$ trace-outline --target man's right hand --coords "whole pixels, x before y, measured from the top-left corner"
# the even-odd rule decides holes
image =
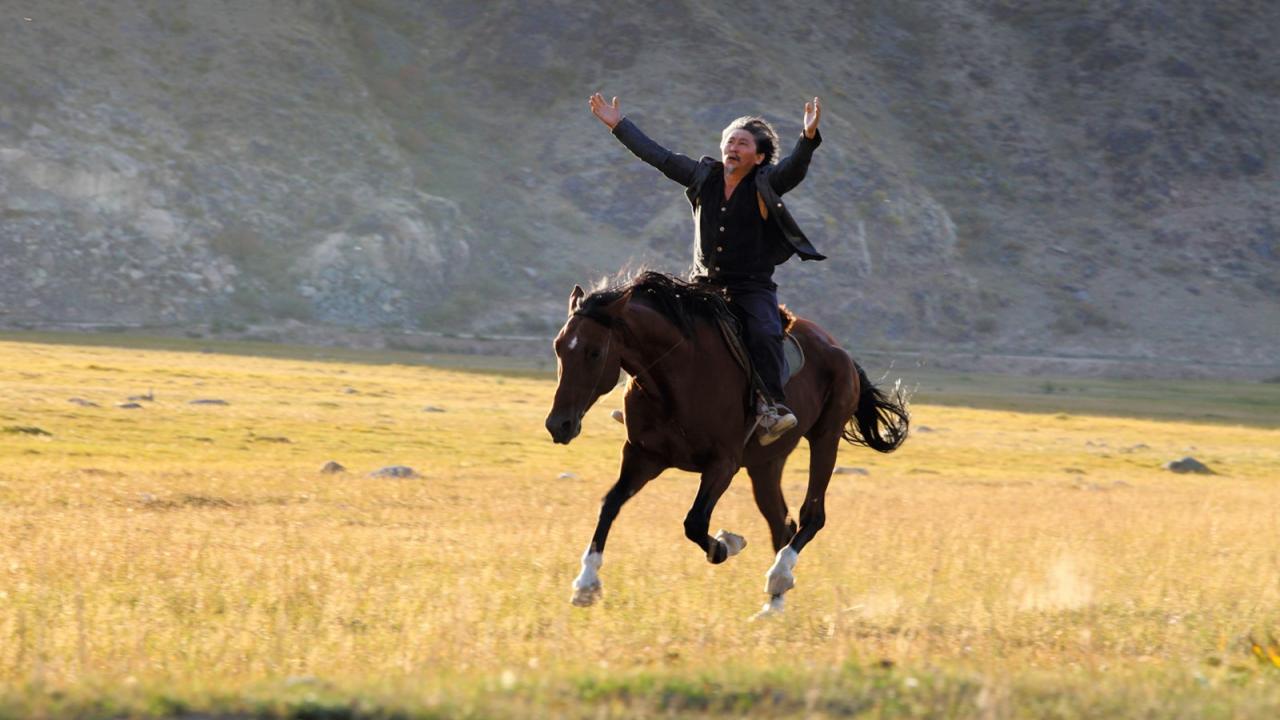
[[[620,121],[622,117],[620,112],[618,99],[616,96],[612,98],[612,104],[607,103],[601,94],[597,92],[589,98],[589,102],[590,108],[593,114],[612,130]]]

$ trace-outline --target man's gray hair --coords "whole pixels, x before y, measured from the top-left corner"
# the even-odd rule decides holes
[[[737,129],[744,129],[751,133],[755,139],[756,145],[756,152],[764,156],[763,164],[773,164],[777,162],[779,140],[776,131],[768,121],[759,116],[742,116],[731,122],[725,129],[721,135],[725,135]]]

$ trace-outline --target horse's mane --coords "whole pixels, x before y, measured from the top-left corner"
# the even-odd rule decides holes
[[[605,285],[584,298],[576,313],[609,325],[611,320],[603,309],[628,292],[632,292],[632,299],[640,299],[677,327],[685,337],[691,336],[698,319],[714,322],[719,318],[727,320],[731,327],[737,328],[739,324],[729,307],[722,290],[712,285],[689,282],[658,271],[647,270]],[[782,328],[789,333],[798,317],[787,306],[779,306]]]
[[[593,292],[584,299],[576,313],[608,324],[604,308],[630,292],[633,300],[638,300],[651,307],[674,325],[687,337],[692,335],[697,320],[715,321],[717,317],[727,317],[733,323],[733,317],[722,294],[713,287],[685,281],[657,271],[644,271],[634,277]]]

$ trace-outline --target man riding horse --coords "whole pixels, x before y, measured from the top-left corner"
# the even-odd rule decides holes
[[[770,124],[761,117],[745,116],[731,122],[722,133],[720,161],[707,156],[697,161],[661,147],[621,114],[617,96],[609,104],[598,92],[588,99],[591,110],[631,152],[686,188],[694,219],[693,279],[721,290],[740,322],[748,354],[763,387],[759,405],[759,444],[768,445],[796,426],[797,418],[786,405],[783,385],[783,330],[778,310],[777,287],[772,278],[775,267],[797,254],[804,260],[825,260],[805,237],[780,198],[804,179],[813,152],[822,141],[817,128],[821,110],[819,97],[804,105],[803,132],[790,155],[778,160],[778,136]]]

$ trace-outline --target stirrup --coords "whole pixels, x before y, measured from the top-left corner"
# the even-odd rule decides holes
[[[765,408],[760,417],[758,424],[757,436],[761,446],[766,446],[777,440],[797,426],[798,421],[794,414],[784,406],[776,405]],[[783,413],[779,414],[780,409]]]

